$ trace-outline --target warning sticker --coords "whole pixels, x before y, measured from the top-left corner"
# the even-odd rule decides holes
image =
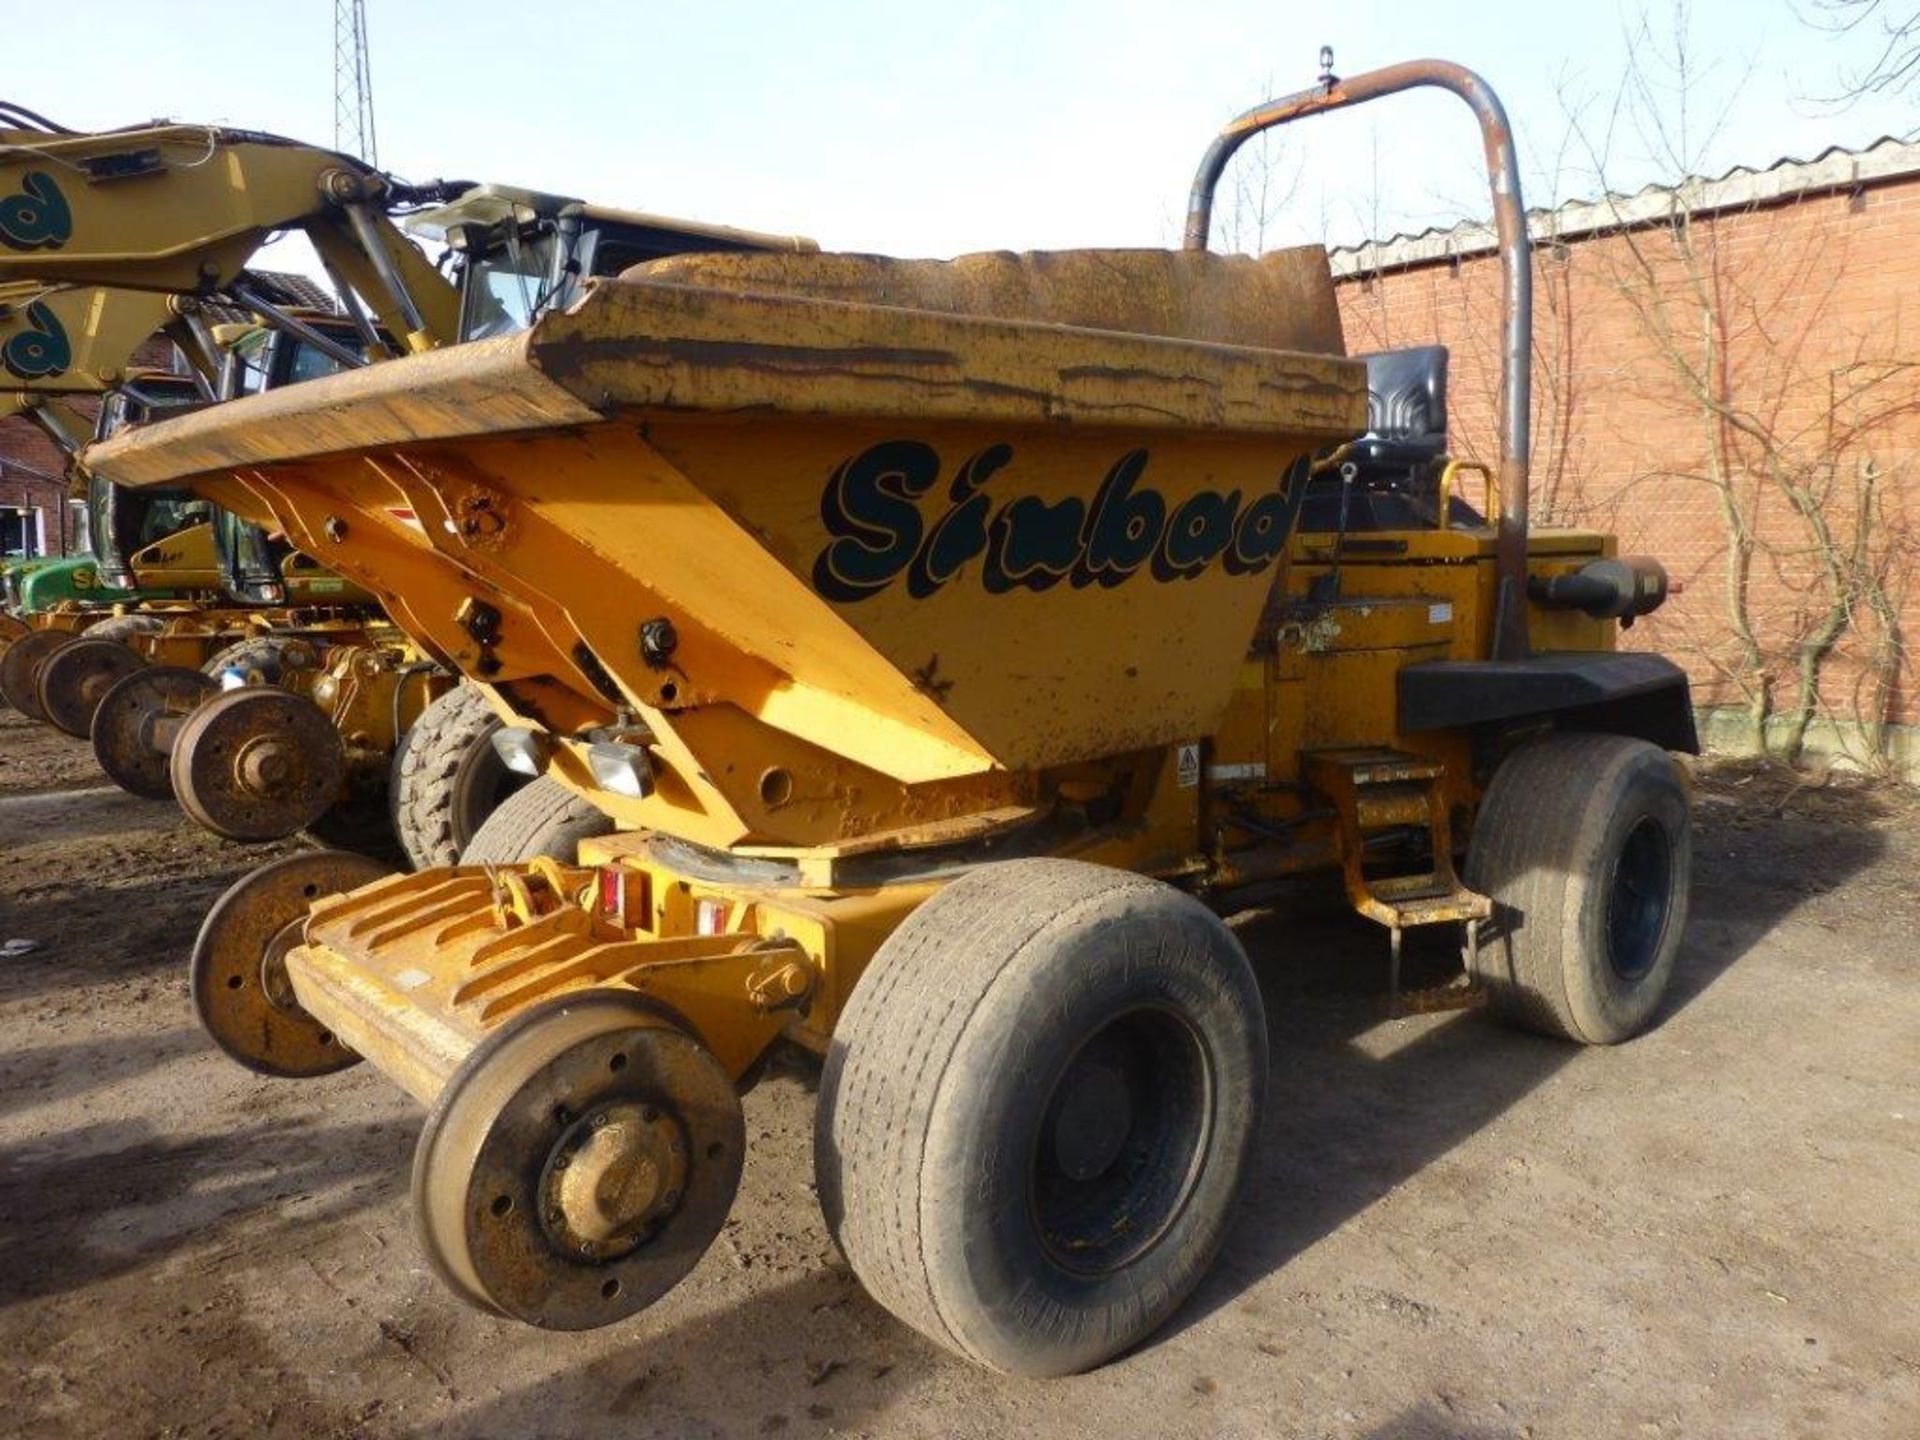
[[[1196,788],[1200,778],[1200,746],[1196,743],[1179,745],[1177,756],[1177,783],[1180,788]]]

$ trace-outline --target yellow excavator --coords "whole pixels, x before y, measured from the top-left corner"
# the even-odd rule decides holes
[[[570,301],[586,279],[686,251],[813,251],[813,242],[599,207],[561,196],[501,186],[404,185],[350,157],[255,131],[159,124],[92,134],[70,131],[16,106],[1,105],[0,279],[164,293],[187,331],[199,301],[238,305],[306,352],[345,369],[461,339],[505,334]],[[220,724],[200,750],[185,722],[205,695],[183,665],[115,676],[101,647],[64,664],[85,690],[97,752],[114,778],[144,793],[176,793],[200,822],[234,838],[263,838],[309,824],[311,809],[332,795],[364,817],[372,757],[398,749],[391,819],[414,863],[451,862],[502,788],[475,742],[498,723],[475,697],[451,698],[430,718],[431,754],[401,744],[400,709],[379,702],[389,685],[446,658],[430,652],[350,676],[315,677],[310,699],[352,694],[362,714],[393,712],[392,724],[351,729],[344,769],[325,736],[339,731],[281,697],[219,696]],[[245,268],[270,233],[297,229],[311,241],[346,309],[338,325],[321,325],[273,298]],[[0,341],[30,356],[31,388],[57,389],[83,349],[57,313],[21,311]],[[264,602],[283,598],[303,557],[282,547],[238,543],[222,559],[237,592]],[[268,519],[264,505],[237,482],[210,478],[195,494],[252,524]],[[14,664],[24,686],[45,679],[57,641],[45,639]],[[448,252],[446,275],[402,232],[395,219]],[[127,687],[106,710],[107,681]],[[214,336],[188,333],[210,358]],[[194,755],[222,756],[202,775]]]
[[[163,332],[182,356],[205,356],[172,296],[20,281],[0,285],[0,422],[17,417],[37,425],[62,453],[70,457],[97,434],[94,406],[130,381],[154,378],[151,371],[133,364],[139,349],[151,338]],[[34,627],[75,628],[82,620],[20,590],[26,576],[58,567],[60,574],[46,576],[35,585],[41,597],[117,600],[90,564],[51,556],[13,562],[0,568],[9,623],[0,623],[0,647]],[[203,371],[194,377],[179,377],[189,396],[212,395],[215,361],[202,357]],[[127,403],[141,404],[137,388]]]

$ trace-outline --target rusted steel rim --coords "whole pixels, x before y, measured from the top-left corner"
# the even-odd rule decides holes
[[[1500,420],[1500,516],[1496,554],[1498,588],[1494,658],[1517,659],[1527,655],[1524,586],[1529,511],[1531,283],[1530,245],[1512,131],[1501,100],[1482,77],[1452,62],[1427,59],[1406,62],[1343,79],[1328,73],[1313,87],[1250,109],[1230,122],[1210,145],[1199,166],[1191,192],[1184,244],[1189,251],[1207,249],[1215,189],[1229,159],[1253,135],[1293,120],[1420,87],[1439,87],[1462,98],[1476,114],[1483,138],[1503,274],[1504,338],[1501,355]]]

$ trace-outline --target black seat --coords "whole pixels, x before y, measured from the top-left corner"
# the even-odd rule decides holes
[[[1368,364],[1369,431],[1352,444],[1347,459],[1354,472],[1350,492],[1339,469],[1324,471],[1310,482],[1298,529],[1315,534],[1340,530],[1343,500],[1347,532],[1430,529],[1438,525],[1438,480],[1447,455],[1446,396],[1448,352],[1445,346],[1424,346],[1358,356]],[[1455,526],[1476,526],[1485,522],[1478,511],[1457,496],[1451,500],[1449,520]]]

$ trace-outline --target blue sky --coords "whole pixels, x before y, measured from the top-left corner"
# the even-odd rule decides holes
[[[828,247],[943,256],[974,249],[1175,244],[1191,172],[1210,134],[1245,105],[1312,82],[1318,46],[1331,43],[1345,72],[1427,53],[1480,69],[1505,96],[1527,157],[1530,203],[1593,188],[1578,146],[1566,147],[1568,97],[1585,97],[1596,128],[1628,62],[1624,36],[1637,4],[1344,0],[1337,5],[1216,0],[920,5],[892,0],[764,4],[368,0],[381,162],[408,177],[449,176],[522,184],[611,204],[816,236]],[[1,1],[12,55],[0,94],[79,128],[107,127],[163,115],[332,141],[332,0]],[[1871,47],[1870,37],[1836,41],[1803,23],[1791,0],[1698,0],[1691,11],[1691,50],[1706,72],[1692,95],[1691,114],[1725,118],[1698,157],[1709,171],[1913,130],[1920,122],[1920,98],[1881,100],[1838,111],[1817,101]],[[1267,228],[1267,244],[1417,228],[1453,219],[1480,204],[1477,148],[1467,112],[1448,97],[1416,95],[1297,125],[1270,172],[1292,199]],[[1611,172],[1630,188],[1666,175],[1629,126],[1615,143]],[[1666,7],[1655,4],[1655,28],[1670,29]]]

